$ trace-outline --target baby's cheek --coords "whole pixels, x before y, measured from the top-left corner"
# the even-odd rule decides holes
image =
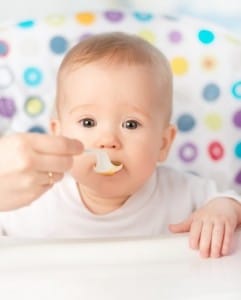
[[[146,151],[145,155],[139,156],[139,159],[135,159],[135,163],[133,160],[132,163],[132,172],[136,173],[135,174],[135,177],[142,181],[144,181],[152,174],[156,167],[157,162],[156,159],[153,154],[147,153]]]
[[[90,168],[90,162],[86,161],[87,160],[82,157],[85,155],[78,155],[80,156],[75,156],[73,159],[73,163],[71,168],[69,171],[69,173],[73,176],[75,180],[81,182],[84,177],[85,175],[86,177],[87,172]]]

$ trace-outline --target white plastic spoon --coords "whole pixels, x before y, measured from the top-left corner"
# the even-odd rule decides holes
[[[123,166],[122,164],[113,164],[110,159],[108,155],[104,150],[100,149],[85,149],[84,152],[88,154],[92,154],[96,156],[96,164],[94,168],[94,171],[97,173],[104,175],[112,175],[121,170]]]

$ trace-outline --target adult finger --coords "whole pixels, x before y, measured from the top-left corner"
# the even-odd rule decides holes
[[[67,171],[72,167],[73,159],[71,156],[67,156],[59,155],[60,156],[54,155],[48,155],[36,153],[33,156],[32,160],[32,164],[34,164],[34,168],[36,171],[43,172],[49,172],[49,171],[57,173],[63,173]]]
[[[38,172],[35,177],[36,184],[39,185],[47,187],[50,186],[54,185],[57,182],[61,180],[64,176],[64,174],[63,173],[47,172]]]
[[[81,154],[83,151],[83,146],[81,142],[77,140],[68,138],[63,136],[55,136],[44,134],[28,134],[27,133],[26,138],[32,146],[33,150],[40,153],[52,154],[61,155],[74,155]]]

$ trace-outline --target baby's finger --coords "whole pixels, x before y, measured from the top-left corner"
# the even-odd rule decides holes
[[[233,236],[234,231],[234,227],[230,225],[230,224],[226,222],[225,225],[224,238],[222,248],[222,255],[227,255],[229,251],[231,245],[231,241]]]
[[[199,247],[200,253],[203,258],[209,257],[210,251],[211,242],[212,236],[213,227],[213,223],[209,222],[205,222],[207,223],[204,223],[202,228],[200,240]]]
[[[194,220],[192,223],[190,231],[189,240],[189,244],[192,249],[198,249],[200,240],[201,233],[203,224],[202,221],[198,220]]]
[[[217,223],[215,224],[214,224],[212,236],[211,249],[211,257],[216,258],[220,256],[221,255],[223,242],[225,229],[224,223]]]

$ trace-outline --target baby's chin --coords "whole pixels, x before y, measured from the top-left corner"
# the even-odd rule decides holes
[[[97,186],[99,187],[89,185],[89,186],[82,185],[77,183],[79,190],[81,196],[85,198],[94,198],[100,202],[106,203],[118,204],[119,207],[123,205],[131,195],[127,190],[123,190],[123,186],[122,188],[106,186]]]
[[[138,178],[138,176],[130,176],[123,170],[118,173],[111,175],[103,175],[97,174],[93,171],[88,172],[84,172],[81,170],[71,170],[69,172],[75,180],[80,190],[82,189],[87,190],[97,197],[109,199],[114,199],[118,198],[127,199],[138,191],[147,179],[144,177]]]
[[[119,198],[124,199],[128,199],[130,195],[132,195],[135,191],[133,190],[131,186],[126,183],[120,182],[120,180],[116,180],[111,176],[101,175],[88,178],[81,178],[77,176],[73,176],[80,191],[87,191],[93,195],[100,198],[107,199],[114,199]]]

